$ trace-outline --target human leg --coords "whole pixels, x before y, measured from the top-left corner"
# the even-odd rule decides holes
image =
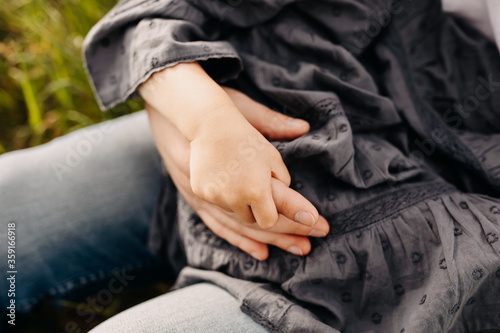
[[[142,303],[115,316],[96,327],[90,333],[116,332],[123,333],[150,333],[155,332],[172,333],[176,332],[205,333],[215,332],[220,333],[229,332],[233,333],[268,332],[265,328],[254,321],[240,310],[238,302],[231,294],[216,285],[208,283],[201,283],[182,288]]]
[[[160,187],[161,171],[161,162],[150,133],[146,112],[140,112],[77,131],[41,146],[0,155],[0,248],[5,259],[0,261],[1,290],[5,290],[6,279],[4,275],[8,271],[16,270],[16,293],[15,298],[18,311],[27,311],[40,299],[47,295],[60,295],[91,283],[118,275],[123,277],[123,269],[134,269],[151,265],[156,259],[148,252],[146,244],[149,223]],[[14,270],[7,267],[7,223],[15,223],[16,243],[16,260]],[[7,294],[2,292],[0,299],[2,308],[8,304]]]

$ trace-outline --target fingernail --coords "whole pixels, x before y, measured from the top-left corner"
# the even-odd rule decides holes
[[[296,255],[302,256],[303,254],[302,250],[298,247],[296,246],[292,246],[290,247],[289,247],[287,251]]]
[[[326,236],[326,232],[320,230],[314,229],[309,233],[309,236],[316,237],[322,237]]]
[[[260,256],[256,253],[258,252],[253,252],[252,251],[251,256],[258,260],[261,260]]]
[[[303,127],[305,125],[306,121],[300,119],[294,118],[289,118],[287,121],[287,127]]]
[[[312,214],[308,212],[302,211],[298,213],[297,213],[295,217],[295,221],[302,224],[309,226],[313,226],[315,224],[315,220]]]

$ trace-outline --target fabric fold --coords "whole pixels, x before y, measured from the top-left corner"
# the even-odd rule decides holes
[[[147,80],[153,73],[182,62],[190,62],[199,61],[210,76],[219,82],[235,79],[243,68],[240,57],[232,45],[225,39],[220,29],[213,29],[221,24],[216,18],[208,16],[186,1],[147,1],[134,0],[120,2],[91,30],[85,39],[83,47],[83,60],[95,94],[101,108],[106,110],[127,99],[135,92],[139,85]]]

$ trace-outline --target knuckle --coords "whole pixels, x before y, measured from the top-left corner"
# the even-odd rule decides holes
[[[277,224],[277,220],[271,219],[267,218],[269,219],[263,220],[265,221],[260,221],[259,225],[260,225],[263,230],[268,230],[272,228]]]
[[[191,183],[191,189],[194,195],[200,198],[202,198],[203,194],[202,192],[203,192],[197,184],[195,184]]]
[[[250,202],[254,202],[257,201],[262,198],[263,194],[264,194],[264,190],[263,186],[257,184],[253,184],[246,189],[246,197]]]
[[[284,235],[279,235],[279,237],[278,238],[278,234],[274,234],[267,240],[269,244],[273,245],[280,248],[286,248],[286,244],[287,244],[290,242],[287,240],[288,236]]]
[[[283,198],[277,202],[276,201],[277,210],[280,212],[288,212],[290,206],[289,204],[289,200],[285,197]]]
[[[266,125],[267,124],[273,125],[273,122],[275,122],[275,116],[274,111],[265,106],[263,106],[262,109],[262,117],[265,121]]]
[[[286,166],[284,162],[283,157],[279,151],[276,148],[274,149],[275,153],[275,157],[282,166],[282,167],[286,169]]]
[[[202,188],[201,184],[193,174],[191,174],[190,177],[190,186],[193,193],[198,196],[202,193],[201,186]]]
[[[277,149],[273,147],[271,150],[270,155],[271,153],[271,158],[275,159],[277,162],[282,163],[283,163],[282,155],[281,154]]]
[[[241,205],[240,199],[238,194],[233,192],[226,192],[223,197],[222,199],[227,206],[233,208],[233,209]]]
[[[287,116],[282,115],[282,114],[275,111],[273,111],[273,115],[271,124],[275,127],[280,128],[284,127]]]
[[[198,197],[212,203],[216,202],[218,198],[218,188],[217,184],[213,183],[207,183],[203,184],[198,182],[191,182],[191,188],[194,194]]]

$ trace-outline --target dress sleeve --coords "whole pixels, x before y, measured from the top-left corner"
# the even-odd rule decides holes
[[[136,91],[137,87],[148,79],[153,73],[182,62],[199,61],[211,77],[218,82],[236,78],[242,69],[242,62],[235,49],[224,37],[223,22],[216,17],[208,15],[186,0],[122,0],[100,21],[93,27],[85,39],[83,47],[83,56],[85,67],[101,109],[106,110],[125,100]]]

